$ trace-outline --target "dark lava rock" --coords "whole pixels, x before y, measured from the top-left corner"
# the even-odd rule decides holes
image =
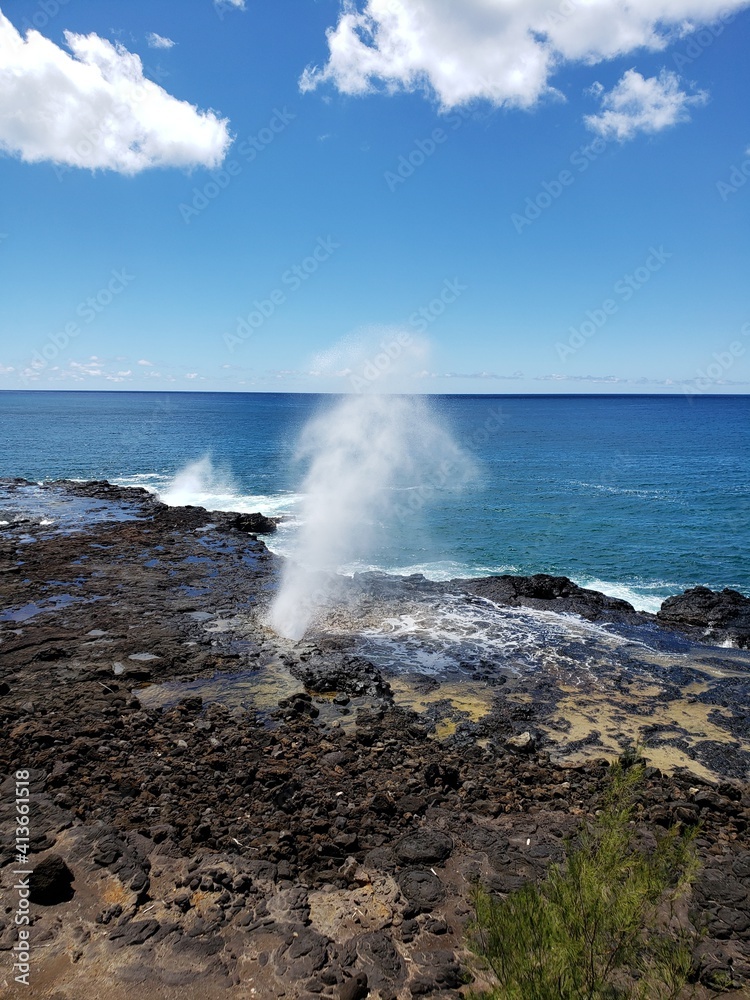
[[[356,948],[360,961],[367,968],[368,984],[371,989],[385,992],[386,988],[400,985],[406,977],[406,969],[401,957],[392,940],[384,931],[375,931],[362,935],[356,942]]]
[[[632,605],[625,601],[607,596],[598,591],[581,588],[566,577],[559,577],[546,574],[538,574],[531,576],[515,576],[511,575],[493,576],[476,580],[460,581],[468,591],[499,604],[531,607],[577,614],[590,620],[596,620],[605,617],[611,621],[627,620],[638,615]]]
[[[398,809],[404,813],[409,813],[418,815],[425,811],[427,807],[427,800],[420,796],[411,794],[407,794],[400,797],[397,802]]]
[[[278,704],[279,708],[283,710],[290,716],[305,716],[312,719],[317,718],[319,714],[319,710],[312,703],[310,695],[302,692],[293,695],[289,698],[279,700]]]
[[[308,660],[290,664],[290,672],[310,691],[318,692],[337,691],[357,696],[368,695],[372,697],[392,698],[390,687],[373,664],[359,657],[348,655],[339,655],[331,654],[311,656]]]
[[[364,973],[359,973],[354,977],[346,981],[340,986],[338,994],[339,1000],[363,1000],[367,996],[369,991],[368,984],[368,976]]]
[[[457,789],[460,785],[461,781],[458,769],[449,765],[442,765],[432,760],[426,767],[424,773],[425,784],[429,787],[434,787],[442,785],[450,789]]]
[[[158,502],[155,496],[143,487],[133,487],[119,486],[104,480],[79,481],[66,479],[45,481],[44,488],[52,487],[65,490],[66,493],[84,497],[118,502],[122,501],[131,502],[136,501],[149,506],[158,506]]]
[[[430,909],[442,901],[445,896],[445,890],[441,879],[428,870],[414,868],[404,870],[398,877],[398,883],[402,892],[409,902],[424,909]]]
[[[30,877],[30,897],[31,902],[43,905],[54,905],[72,899],[74,892],[72,885],[75,876],[61,856],[54,854],[48,856],[34,868]]]
[[[682,594],[666,599],[657,614],[659,621],[675,627],[690,626],[708,630],[711,639],[728,639],[741,648],[750,648],[750,598],[746,597],[734,590],[727,588],[720,592],[716,592],[704,587],[700,586],[687,590]]]
[[[274,533],[277,529],[277,521],[258,512],[254,513],[244,513],[232,514],[228,517],[222,519],[222,527],[248,533],[267,533]]]
[[[131,922],[118,928],[110,934],[110,940],[119,940],[123,945],[130,946],[143,944],[147,940],[155,935],[160,928],[160,924],[154,919]]]
[[[328,955],[328,939],[309,928],[304,928],[279,948],[276,957],[277,968],[280,974],[287,974],[297,980],[310,977],[314,973],[325,965]]]
[[[404,864],[425,864],[444,861],[453,851],[453,841],[450,836],[440,831],[428,829],[423,829],[408,834],[400,839],[395,846],[395,852],[400,862]]]
[[[441,949],[428,952],[415,954],[413,960],[420,967],[413,979],[408,983],[412,996],[418,996],[434,993],[442,990],[460,987],[463,981],[461,968],[452,951],[445,949]]]

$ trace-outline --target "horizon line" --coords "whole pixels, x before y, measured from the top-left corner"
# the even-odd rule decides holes
[[[236,389],[232,390],[220,389],[106,389],[40,388],[7,388],[0,388],[0,393],[48,393],[125,395],[129,394],[168,395],[261,395],[360,396],[430,396],[482,398],[518,398],[537,397],[544,398],[567,397],[620,397],[709,398],[737,398],[750,397],[750,389],[743,392],[699,391],[689,391],[685,388],[656,392],[631,391],[611,392],[519,392],[515,393],[475,392],[370,392],[364,393],[327,390]]]

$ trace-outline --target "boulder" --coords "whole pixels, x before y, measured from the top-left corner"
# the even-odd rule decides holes
[[[34,868],[30,877],[30,897],[31,902],[43,905],[53,905],[70,900],[73,895],[72,883],[74,879],[74,875],[62,857],[56,854],[50,854]]]
[[[369,993],[368,980],[366,973],[359,973],[353,977],[347,980],[340,986],[338,994],[339,1000],[363,1000]]]
[[[454,845],[451,837],[441,831],[424,828],[405,835],[397,843],[394,849],[399,862],[406,865],[425,864],[441,862],[447,859],[452,852]]]
[[[258,512],[252,513],[239,513],[230,515],[223,524],[226,528],[248,533],[256,534],[272,533],[277,530],[277,521]]]
[[[678,628],[684,627],[702,629],[711,640],[728,641],[741,648],[750,648],[750,599],[735,590],[726,588],[719,593],[702,586],[697,586],[664,601],[657,615],[660,622]]]
[[[509,738],[505,742],[506,747],[517,752],[526,753],[530,753],[534,751],[536,746],[535,740],[531,733],[527,731]]]
[[[567,577],[536,574],[532,576],[501,575],[472,580],[461,581],[469,592],[499,604],[529,607],[577,614],[589,620],[606,619],[610,621],[626,621],[639,616],[631,604],[623,600],[606,596],[600,592],[580,587]]]

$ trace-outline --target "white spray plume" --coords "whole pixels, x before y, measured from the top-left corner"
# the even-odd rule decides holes
[[[423,377],[430,346],[427,338],[411,330],[393,326],[374,325],[362,328],[343,338],[326,350],[314,356],[310,365],[311,373],[319,377],[326,377],[344,383],[343,391],[393,393],[410,392],[414,378]]]
[[[303,431],[299,453],[310,465],[303,485],[302,522],[295,551],[284,565],[279,591],[270,612],[270,625],[279,635],[296,640],[301,639],[320,606],[331,596],[326,576],[352,560],[366,556],[380,532],[389,531],[394,522],[416,517],[419,503],[402,507],[404,496],[457,486],[472,473],[472,462],[434,418],[427,403],[422,398],[363,394],[344,397],[332,408],[313,419]]]
[[[236,497],[237,489],[229,473],[214,466],[210,456],[205,454],[203,457],[190,463],[176,473],[173,479],[165,489],[159,491],[159,499],[170,506],[180,506],[191,505],[204,506],[210,509],[226,509],[226,502]]]

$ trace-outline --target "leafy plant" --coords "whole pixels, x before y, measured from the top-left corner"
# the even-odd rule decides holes
[[[668,924],[676,902],[696,875],[697,863],[693,833],[671,828],[648,850],[631,821],[634,795],[643,778],[643,764],[630,760],[612,766],[611,783],[602,809],[594,822],[586,824],[569,847],[565,866],[552,865],[545,881],[538,885],[529,884],[501,901],[477,886],[474,896],[475,918],[470,929],[471,946],[490,965],[499,985],[484,996],[484,1000],[607,1000],[626,998],[672,1000],[682,992],[691,969],[691,938],[686,932],[669,930]]]

